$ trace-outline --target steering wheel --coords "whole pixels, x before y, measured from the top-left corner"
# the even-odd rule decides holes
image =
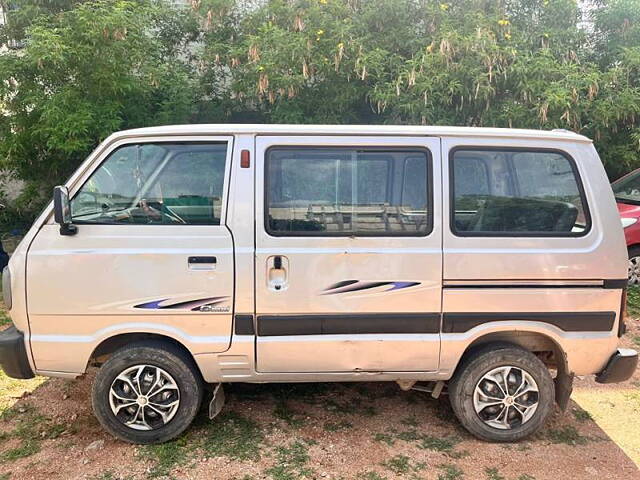
[[[139,203],[139,208],[146,214],[148,218],[161,220],[163,217],[168,218],[175,223],[184,224],[188,223],[182,218],[174,212],[169,213],[165,211],[160,210],[148,204],[147,199],[141,199]]]

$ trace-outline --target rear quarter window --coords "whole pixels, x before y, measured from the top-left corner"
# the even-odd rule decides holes
[[[582,184],[574,159],[564,152],[553,150],[485,148],[464,147],[452,150],[450,157],[451,227],[453,233],[460,236],[508,236],[573,237],[585,235],[590,229],[591,220]]]

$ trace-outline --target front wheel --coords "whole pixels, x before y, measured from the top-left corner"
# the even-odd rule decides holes
[[[203,394],[203,382],[189,358],[175,347],[157,342],[148,341],[129,345],[115,352],[100,368],[93,383],[92,400],[95,415],[104,428],[117,438],[131,443],[148,444],[165,442],[181,434],[191,423],[200,408]]]
[[[534,433],[543,425],[551,412],[555,401],[553,381],[546,366],[532,353],[514,345],[502,344],[494,344],[480,349],[462,363],[449,385],[450,401],[455,414],[463,426],[473,435],[483,440],[499,442],[511,442],[520,440]]]

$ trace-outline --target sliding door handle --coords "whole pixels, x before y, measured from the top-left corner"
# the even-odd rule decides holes
[[[215,270],[217,262],[216,256],[188,256],[188,269],[193,271],[197,271],[208,270],[208,271]]]
[[[216,264],[217,260],[215,256],[191,256],[187,258],[190,265],[197,264]]]

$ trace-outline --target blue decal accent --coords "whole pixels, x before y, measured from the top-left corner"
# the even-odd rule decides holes
[[[198,311],[199,307],[206,305],[213,305],[224,302],[228,297],[212,297],[183,301],[167,305],[159,305],[164,302],[170,299],[157,300],[133,306],[134,308],[147,309],[166,309],[185,310]]]
[[[407,288],[420,285],[420,282],[398,281],[368,281],[346,280],[332,285],[328,287],[323,291],[322,295],[333,295],[343,293],[350,293],[385,286],[391,286],[383,292],[387,292]]]
[[[393,287],[385,291],[391,291],[400,289],[407,288],[418,285],[421,283],[419,282],[393,282]]]
[[[159,304],[169,299],[160,299],[162,300],[158,300],[150,302],[137,305],[134,306],[134,308],[149,309],[155,309],[164,308],[159,306]]]

